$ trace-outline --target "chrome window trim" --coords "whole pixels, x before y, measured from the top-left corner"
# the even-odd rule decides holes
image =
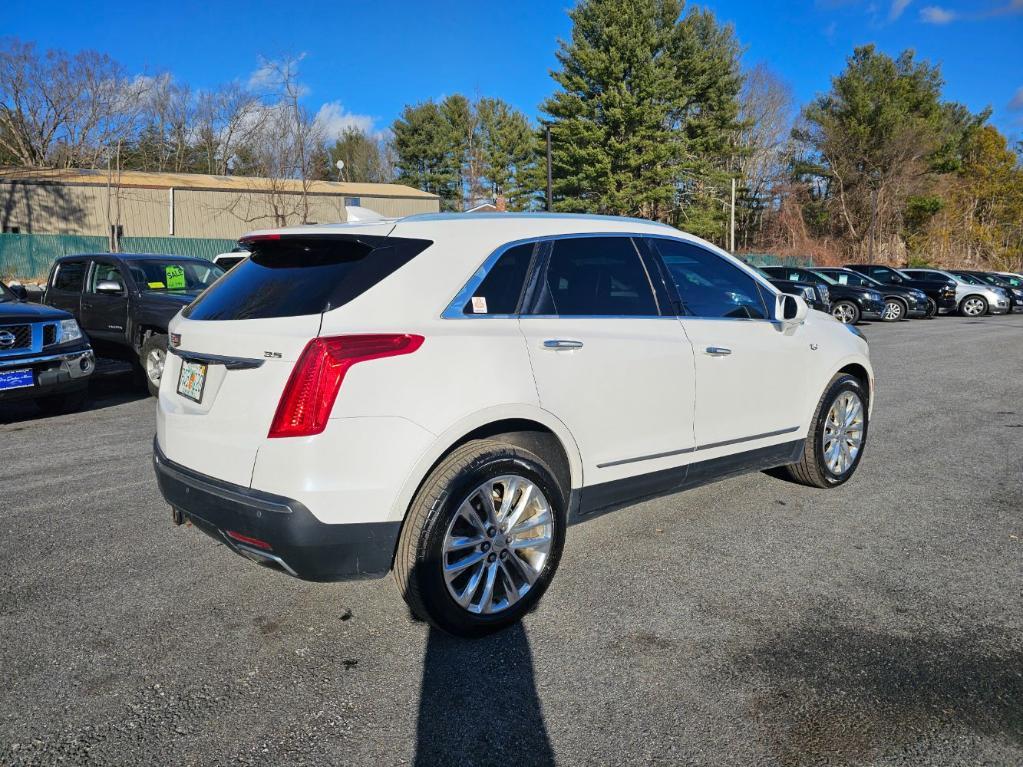
[[[799,430],[799,425],[764,433],[737,438],[660,453],[610,461],[598,464],[596,468],[608,468],[633,463],[698,452],[706,450],[785,435]]]
[[[469,320],[478,319],[522,319],[535,318],[558,319],[679,319],[735,320],[778,323],[772,319],[698,317],[680,314],[660,315],[537,315],[513,314],[465,314],[462,309],[502,255],[511,248],[530,243],[543,243],[566,239],[605,237],[618,237],[655,239],[676,241],[702,248],[715,257],[722,258],[719,254],[683,237],[672,236],[664,234],[628,231],[624,232],[586,232],[540,235],[507,242],[493,251],[477,269],[440,314],[441,319]],[[776,297],[782,293],[756,273],[746,268],[740,261],[737,268]],[[649,281],[651,277],[637,247],[637,255]],[[656,292],[651,285],[655,305],[659,305]],[[653,225],[668,226],[657,222],[646,222]]]

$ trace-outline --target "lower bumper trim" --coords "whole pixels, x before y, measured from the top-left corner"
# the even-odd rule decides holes
[[[165,500],[198,528],[239,555],[305,580],[320,581],[336,581],[383,576],[390,570],[401,522],[330,524],[321,522],[299,501],[233,484],[200,473],[169,460],[154,438],[153,462],[159,486]],[[264,551],[232,539],[225,534],[227,530],[269,543],[270,549]]]

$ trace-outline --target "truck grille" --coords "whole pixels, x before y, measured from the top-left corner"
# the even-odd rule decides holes
[[[0,326],[0,351],[7,351],[31,348],[31,326],[27,324],[21,325],[12,325]],[[13,335],[14,339],[12,343],[8,334]]]
[[[46,346],[56,343],[56,336],[57,326],[54,324],[46,324],[43,329],[43,345]]]

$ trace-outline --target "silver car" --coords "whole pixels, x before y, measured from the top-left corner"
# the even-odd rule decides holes
[[[954,281],[956,285],[956,296],[958,311],[962,316],[975,317],[989,314],[1004,314],[1010,311],[1010,299],[1004,289],[989,285],[978,279],[967,280],[965,276],[958,276],[944,270],[915,268],[899,270],[913,279],[932,279],[939,277]]]

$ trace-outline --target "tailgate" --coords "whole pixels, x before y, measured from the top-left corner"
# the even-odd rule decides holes
[[[159,396],[158,437],[162,449],[170,460],[199,472],[236,484],[249,486],[257,449],[266,437],[279,400],[296,361],[309,340],[318,334],[320,314],[296,317],[228,322],[201,322],[178,317],[171,325],[172,342],[178,341],[178,347],[169,349]],[[184,362],[205,365],[205,378],[198,402],[178,392]]]

